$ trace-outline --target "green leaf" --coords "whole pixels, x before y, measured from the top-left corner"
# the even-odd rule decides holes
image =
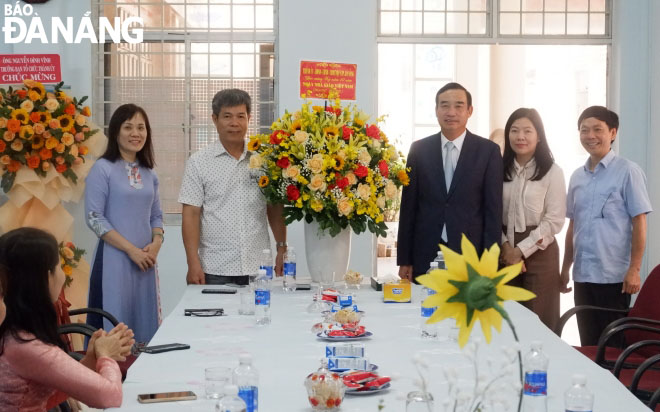
[[[80,105],[87,100],[88,96],[83,96],[78,103]]]

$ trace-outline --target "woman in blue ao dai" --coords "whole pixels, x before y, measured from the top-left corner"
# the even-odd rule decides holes
[[[164,237],[157,176],[153,170],[154,160],[150,125],[145,110],[133,104],[125,104],[116,109],[109,123],[108,146],[102,157],[96,161],[86,180],[85,199],[85,212],[87,224],[99,238],[93,261],[90,279],[89,306],[105,309],[134,330],[136,342],[150,342],[160,323],[160,306],[156,260]],[[107,321],[93,315],[88,315],[88,323],[96,327],[111,328]]]

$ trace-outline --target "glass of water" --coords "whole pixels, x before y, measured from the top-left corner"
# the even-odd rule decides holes
[[[222,366],[217,366],[213,367],[205,368],[205,391],[207,399],[218,399],[224,396],[224,390],[225,386],[230,385],[232,378],[232,370],[230,367]]]

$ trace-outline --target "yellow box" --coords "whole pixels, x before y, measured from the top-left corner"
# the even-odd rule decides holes
[[[411,302],[411,291],[412,287],[410,281],[406,280],[401,280],[396,283],[387,283],[383,285],[383,296],[384,302],[388,302],[407,303]]]

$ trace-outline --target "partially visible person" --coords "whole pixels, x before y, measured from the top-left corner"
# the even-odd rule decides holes
[[[521,303],[538,315],[541,321],[553,331],[559,319],[560,276],[559,248],[554,236],[560,232],[565,222],[566,206],[566,188],[562,170],[555,162],[549,147],[541,117],[534,108],[519,108],[512,113],[506,123],[504,135],[505,142],[503,160],[504,175],[503,206],[502,262],[507,266],[523,261],[523,273],[510,282],[533,292],[537,298]]]
[[[479,254],[501,240],[502,198],[502,160],[498,144],[467,131],[467,122],[473,111],[471,94],[459,83],[448,83],[438,90],[435,101],[436,116],[441,129],[438,133],[416,141],[411,145],[406,164],[410,169],[410,184],[403,189],[400,212],[397,259],[400,277],[412,280],[429,270],[429,263],[437,256],[439,242],[460,253],[462,233],[470,240]]]
[[[616,155],[611,147],[616,138],[619,125],[618,115],[604,106],[592,106],[583,111],[578,120],[578,126],[581,144],[589,154],[585,165],[577,169],[571,177],[567,197],[567,216],[570,220],[566,236],[566,243],[561,276],[564,291],[571,291],[567,286],[570,279],[571,264],[575,290],[574,295],[575,305],[592,305],[615,309],[628,309],[632,294],[638,293],[641,287],[640,270],[646,242],[647,216],[652,210],[647,190],[645,174],[637,164]],[[576,316],[582,345],[596,345],[601,333],[608,324],[623,315],[593,311],[581,311]]]
[[[85,212],[87,224],[99,238],[90,275],[89,307],[100,308],[110,313],[133,329],[138,342],[150,342],[160,323],[160,305],[156,261],[164,238],[161,206],[159,198],[159,181],[153,169],[155,165],[150,124],[146,112],[140,107],[133,104],[126,104],[117,108],[110,119],[108,134],[108,146],[102,157],[96,161],[86,180],[85,195]],[[110,322],[97,315],[88,315],[88,323],[97,328],[111,328]]]
[[[192,155],[187,161],[178,201],[182,204],[182,233],[188,267],[186,278],[187,284],[231,284],[246,285],[250,275],[257,273],[263,249],[271,249],[268,228],[269,224],[276,244],[275,272],[279,277],[282,273],[283,258],[287,248],[286,231],[282,205],[267,204],[266,200],[251,174],[249,165],[252,152],[248,151],[246,137],[251,111],[251,99],[247,92],[239,89],[224,89],[213,97],[211,119],[218,133],[218,139]]]
[[[6,316],[6,306],[4,302],[4,295],[6,287],[6,275],[4,271],[0,270],[0,324],[1,326]]]
[[[78,363],[66,353],[64,343],[57,332],[57,318],[54,305],[64,284],[65,276],[61,268],[58,246],[53,236],[41,230],[27,227],[13,230],[0,237],[0,271],[5,278],[4,302],[6,306],[6,317],[0,327],[0,403],[2,410],[21,411],[44,411],[49,398],[57,391],[66,393],[77,400],[96,408],[119,407],[122,401],[121,373],[115,360],[125,360],[134,342],[131,331],[124,324],[120,324],[108,333],[102,330],[97,331],[90,340],[86,356]]]

